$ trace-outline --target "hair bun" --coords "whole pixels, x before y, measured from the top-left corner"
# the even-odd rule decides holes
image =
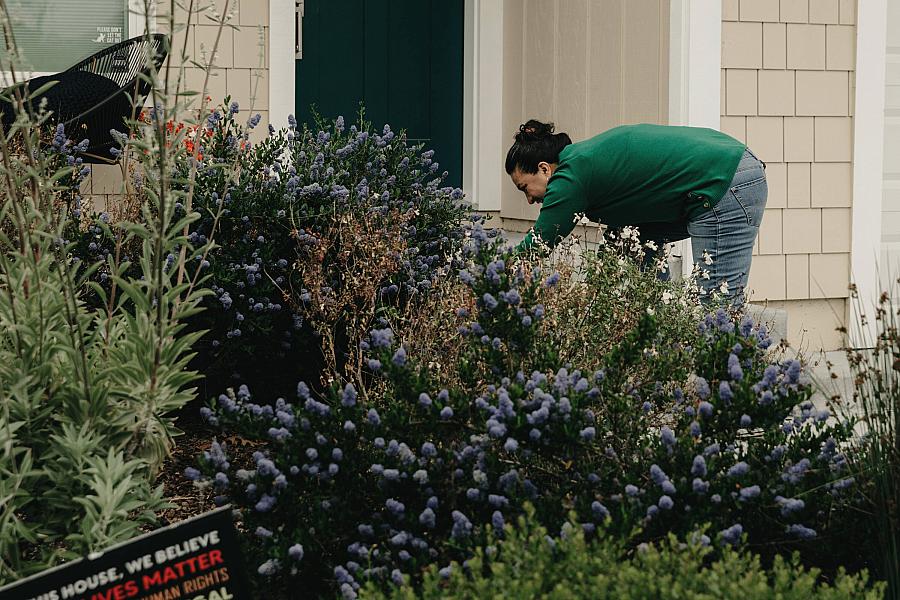
[[[554,133],[554,124],[542,122],[532,119],[525,123],[521,124],[515,138],[519,142],[526,142],[544,138]]]
[[[518,130],[515,134],[515,142],[508,151],[505,163],[506,172],[511,175],[517,168],[523,173],[536,173],[540,162],[553,164],[559,162],[559,155],[563,148],[572,143],[570,137],[564,132],[554,134],[554,123],[544,123],[535,119],[530,119],[519,126]]]

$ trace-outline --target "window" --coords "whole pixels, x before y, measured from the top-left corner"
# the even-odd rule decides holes
[[[128,13],[125,0],[6,0],[17,45],[22,56],[24,70],[46,73],[52,73],[64,70],[80,60],[128,37]],[[5,51],[5,47],[0,46],[0,51]]]

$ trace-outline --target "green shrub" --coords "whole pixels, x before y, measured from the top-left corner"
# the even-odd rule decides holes
[[[672,534],[657,544],[645,545],[630,551],[619,541],[605,534],[590,542],[572,523],[563,538],[552,537],[533,518],[519,517],[517,527],[505,526],[503,537],[475,550],[475,556],[462,565],[456,563],[442,569],[432,567],[426,572],[420,589],[401,584],[386,592],[369,585],[359,595],[360,599],[431,599],[586,599],[711,600],[724,598],[804,600],[814,598],[826,600],[849,599],[881,599],[884,589],[884,583],[869,583],[867,574],[849,575],[842,572],[831,582],[822,581],[819,570],[803,568],[795,554],[789,561],[777,556],[771,569],[762,568],[759,557],[746,552],[727,549],[713,560],[711,550],[692,537],[686,544]]]
[[[770,551],[809,547],[811,537],[827,538],[840,531],[842,510],[855,500],[855,488],[842,451],[850,429],[807,403],[810,391],[797,361],[772,359],[765,330],[720,311],[695,324],[690,345],[660,335],[659,315],[646,314],[646,294],[639,295],[641,319],[615,341],[596,339],[595,370],[564,363],[551,343],[545,299],[590,292],[547,270],[521,264],[495,246],[492,235],[477,225],[467,235],[460,289],[454,281],[435,281],[435,293],[463,301],[455,319],[437,315],[436,322],[450,326],[437,339],[454,339],[453,350],[442,355],[382,323],[361,343],[368,375],[362,387],[344,380],[320,395],[301,382],[297,389],[298,402],[255,400],[246,386],[223,395],[203,412],[210,423],[264,444],[248,464],[238,465],[215,443],[189,475],[216,490],[219,502],[231,502],[241,509],[247,552],[265,589],[288,590],[301,577],[312,593],[325,594],[334,583],[352,592],[367,580],[385,580],[395,568],[416,578],[425,566],[465,560],[490,531],[521,514],[525,501],[533,503],[539,523],[556,531],[573,509],[588,536],[611,516],[607,529],[633,544],[665,537],[670,531],[685,536],[708,522],[717,544],[736,544],[744,531],[749,545]],[[621,273],[641,285],[644,273],[625,269]]]
[[[207,375],[233,377],[262,389],[285,393],[284,382],[292,387],[300,375],[315,385],[338,376],[358,380],[361,365],[358,344],[378,314],[401,307],[428,292],[460,245],[465,208],[460,190],[440,186],[444,178],[430,152],[408,144],[404,132],[395,134],[388,126],[377,132],[361,118],[347,130],[342,117],[314,132],[290,118],[288,129],[274,130],[256,145],[247,143],[249,131],[259,119],[252,116],[245,127],[238,122],[239,106],[227,104],[212,112],[198,132],[195,142],[201,145],[202,159],[198,164],[186,157],[175,165],[182,190],[193,189],[193,207],[203,215],[191,228],[189,240],[202,244],[215,229],[216,245],[205,258],[210,285],[215,294],[204,303],[207,309],[195,325],[209,331],[199,349],[208,356]],[[188,177],[191,168],[197,168],[196,178]]]

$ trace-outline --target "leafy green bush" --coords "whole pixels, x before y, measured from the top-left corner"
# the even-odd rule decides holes
[[[203,261],[214,294],[195,326],[210,330],[200,349],[209,355],[208,376],[223,375],[283,393],[285,380],[291,387],[301,374],[317,385],[320,371],[324,380],[339,376],[357,380],[360,372],[359,344],[377,313],[401,307],[426,292],[447,267],[462,238],[461,222],[466,211],[460,190],[440,186],[444,177],[429,152],[407,144],[405,133],[396,134],[387,126],[377,133],[362,118],[347,130],[342,117],[317,131],[299,128],[291,117],[288,129],[274,130],[255,146],[247,142],[248,132],[260,119],[252,116],[246,128],[238,123],[239,107],[234,103],[212,112],[194,137],[203,158],[197,164],[188,157],[176,165],[184,190],[193,189],[193,207],[203,215],[190,230],[189,240],[203,244],[215,229],[216,245]],[[187,176],[196,167],[196,177]]]
[[[480,599],[499,598],[536,599],[673,599],[710,600],[723,598],[770,599],[881,599],[884,589],[884,583],[869,584],[867,574],[847,575],[842,572],[831,583],[822,581],[818,570],[803,568],[795,554],[789,561],[777,556],[771,568],[763,569],[758,556],[728,548],[713,560],[711,549],[694,536],[685,543],[672,534],[656,544],[642,546],[632,552],[613,537],[603,535],[591,542],[571,524],[563,537],[553,537],[532,518],[519,517],[517,527],[505,526],[502,538],[477,549],[474,556],[462,565],[455,563],[442,569],[431,567],[426,572],[419,590],[401,583],[386,593],[370,584],[359,594],[360,598],[430,599]]]

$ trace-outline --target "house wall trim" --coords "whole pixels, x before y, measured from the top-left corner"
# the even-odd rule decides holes
[[[881,215],[883,193],[885,80],[887,32],[887,0],[860,0],[857,7],[856,70],[853,153],[853,184],[851,256],[851,273],[859,298],[850,300],[850,344],[855,347],[870,346],[875,338],[875,302],[879,294],[878,265],[881,249]],[[868,325],[860,326],[861,315],[867,315]]]
[[[268,79],[269,91],[268,121],[277,128],[286,126],[288,115],[295,115],[296,91],[295,27],[297,16],[295,0],[269,0],[269,34],[268,38],[270,59]]]
[[[501,187],[504,177],[502,146],[505,137],[502,130],[503,74],[503,0],[465,0],[464,57],[463,77],[464,81],[463,105],[463,191],[477,209],[483,211],[499,211],[501,207]]]
[[[719,130],[721,119],[721,64],[722,8],[721,0],[670,0],[669,88],[669,124],[712,128]],[[693,267],[691,256],[691,241],[687,239],[675,244],[675,254],[682,256],[682,274],[686,276],[690,274]]]
[[[722,16],[721,2],[717,0],[670,0],[670,33],[669,122],[673,125],[685,125],[718,129],[720,125],[720,107]]]

